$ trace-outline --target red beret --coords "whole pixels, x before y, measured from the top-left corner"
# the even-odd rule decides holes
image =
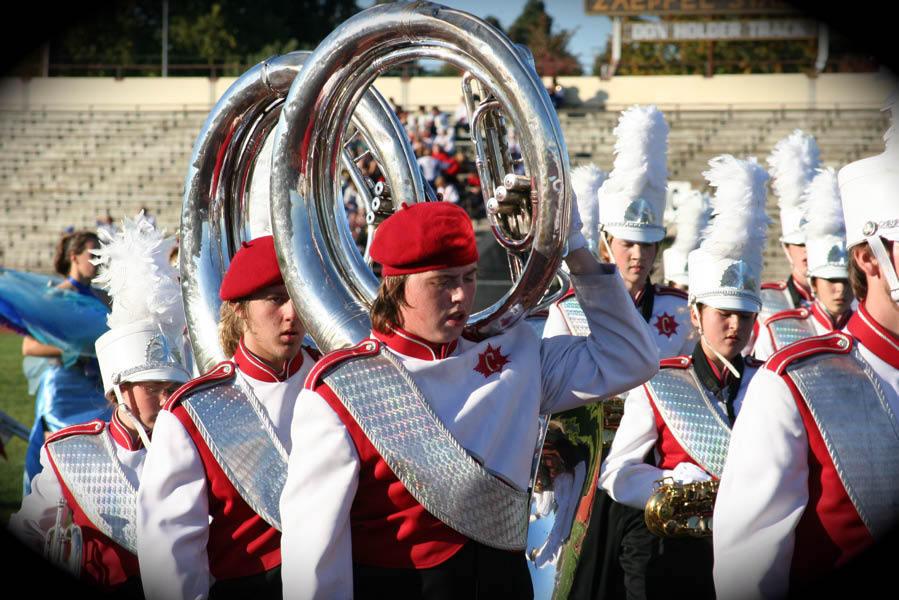
[[[225,301],[240,299],[268,286],[283,283],[283,278],[277,260],[272,236],[263,236],[244,243],[234,256],[224,277],[220,289],[220,298]]]
[[[469,216],[460,206],[447,202],[437,201],[416,203],[410,206],[405,206],[386,219],[377,229],[369,252],[373,259],[382,264],[382,275],[402,275],[476,263],[479,257],[474,233]]]

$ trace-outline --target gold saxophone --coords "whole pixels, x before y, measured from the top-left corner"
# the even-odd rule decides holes
[[[676,483],[670,476],[656,482],[656,490],[647,502],[644,516],[647,527],[654,535],[665,538],[705,537],[712,535],[712,516],[719,483],[718,479],[682,484]]]

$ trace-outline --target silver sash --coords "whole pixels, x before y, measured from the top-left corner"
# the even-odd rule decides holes
[[[879,539],[891,531],[896,524],[899,513],[899,459],[899,424],[872,369],[854,349],[849,355],[822,354],[787,366],[786,371],[802,395],[820,432],[843,486],[861,518],[875,539]]]
[[[387,351],[381,349],[378,354],[345,360],[326,375],[324,381],[341,401],[386,463],[414,498],[430,513],[448,526],[468,537],[491,547],[507,550],[525,550],[527,536],[529,495],[512,487],[487,471],[473,459],[439,420],[405,368]]]
[[[791,310],[794,308],[786,290],[763,288],[760,291],[760,297],[762,305],[757,318],[759,323],[764,323],[766,319],[775,314],[787,310]]]
[[[650,396],[678,443],[703,469],[716,478],[721,476],[728,449],[731,431],[729,426],[714,407],[698,380],[692,367],[686,369],[670,368],[661,369],[647,384]]]
[[[47,449],[66,487],[74,497],[78,505],[96,529],[133,554],[137,554],[136,543],[137,490],[128,480],[116,455],[110,435],[105,431],[98,435],[84,434],[68,436],[47,444]]]
[[[181,401],[210,451],[225,474],[242,498],[256,513],[277,530],[281,531],[280,498],[286,479],[287,467],[287,453],[274,431],[274,426],[249,385],[239,376],[225,383],[215,382],[211,386],[195,389]]]
[[[803,339],[817,335],[816,331],[810,317],[804,319],[796,317],[777,319],[776,321],[766,324],[771,333],[774,345],[774,349],[778,350],[790,344]]]
[[[558,306],[572,335],[585,336],[590,336],[590,330],[586,316],[576,297],[572,296],[558,302]]]

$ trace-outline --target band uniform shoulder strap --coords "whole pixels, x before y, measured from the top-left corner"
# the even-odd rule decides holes
[[[274,426],[252,389],[242,377],[233,377],[224,381],[212,381],[205,385],[198,386],[180,398],[180,404],[184,407],[219,466],[245,502],[272,527],[281,530],[280,497],[286,480],[287,466],[287,453],[274,431]],[[228,364],[223,368],[234,368]]]
[[[582,308],[575,295],[573,294],[563,298],[556,303],[561,312],[571,334],[579,336],[588,336],[590,332],[586,316]]]
[[[765,324],[771,334],[774,349],[777,350],[797,341],[817,335],[814,326],[809,318],[811,311],[803,307],[778,313],[768,318]]]
[[[784,372],[796,385],[817,426],[845,490],[862,520],[875,539],[880,539],[892,531],[898,521],[896,508],[899,504],[899,489],[896,485],[899,475],[899,424],[872,369],[860,356],[856,348],[847,354],[819,353],[807,359],[790,363]]]
[[[786,287],[785,283],[778,282],[777,284],[762,284],[760,291],[760,297],[762,305],[757,318],[759,323],[764,323],[770,316],[783,311],[790,310],[794,308],[786,291]]]
[[[104,424],[96,420],[97,433],[68,435],[47,442],[47,449],[61,479],[85,515],[98,530],[124,548],[136,555],[137,490],[127,478],[117,457],[109,433],[103,430]]]
[[[400,362],[372,339],[363,343],[365,352],[347,357],[321,376],[323,380],[340,400],[386,463],[416,500],[429,512],[448,526],[470,538],[494,548],[519,551],[526,548],[529,496],[490,473],[471,457],[441,422]]]
[[[716,478],[720,478],[728,449],[731,431],[729,426],[713,406],[698,379],[691,365],[687,364],[679,368],[663,368],[645,385],[650,397],[670,430],[679,444],[703,469]],[[688,359],[688,357],[676,357],[680,359]]]

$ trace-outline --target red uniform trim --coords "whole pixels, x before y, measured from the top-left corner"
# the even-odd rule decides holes
[[[575,296],[575,289],[572,287],[555,302],[556,306],[557,305],[563,301]]]
[[[806,307],[799,307],[801,308],[787,310],[776,313],[765,320],[765,325],[781,320],[790,318],[801,319],[806,319],[812,314]]]
[[[409,492],[384,461],[340,400],[326,384],[319,384],[314,391],[328,403],[342,421],[353,441],[360,461],[359,484],[350,513],[353,561],[365,565],[388,568],[424,569],[440,565],[458,552],[468,541],[467,537],[457,532],[426,511]],[[346,352],[341,352],[343,359],[348,356]]]
[[[139,566],[137,556],[126,549],[97,529],[86,515],[65,483],[51,453],[48,450],[47,455],[68,506],[72,513],[73,522],[81,528],[83,541],[80,579],[90,584],[98,586],[107,591],[112,591],[132,578],[139,576]],[[58,432],[46,440],[48,444],[75,435],[97,435],[103,431],[105,425],[102,421],[96,420],[89,423],[72,426]]]
[[[320,379],[332,367],[347,359],[355,357],[373,355],[377,353],[379,348],[379,341],[372,339],[366,339],[355,346],[347,349],[336,350],[325,355],[315,364],[308,374],[304,383],[304,388],[310,390],[315,390],[320,383]]]
[[[660,360],[660,368],[678,368],[685,369],[692,364],[692,360],[691,356],[681,355],[672,357],[666,358]]]
[[[655,287],[655,294],[661,296],[674,296],[686,300],[689,298],[688,293],[678,288],[673,287],[669,286],[657,285]]]
[[[163,410],[171,411],[173,407],[180,403],[182,397],[203,384],[214,381],[223,381],[234,376],[235,372],[233,363],[229,361],[223,361],[215,366],[210,371],[203,375],[187,382],[177,389],[170,397],[163,407]]]
[[[782,281],[770,282],[763,282],[761,285],[761,289],[768,289],[785,290],[787,286],[786,280],[780,280]]]
[[[788,345],[771,355],[765,364],[765,368],[778,374],[782,375],[786,367],[795,360],[825,352],[841,354],[848,354],[851,350],[853,343],[851,336],[835,331],[828,334],[804,339]]]

